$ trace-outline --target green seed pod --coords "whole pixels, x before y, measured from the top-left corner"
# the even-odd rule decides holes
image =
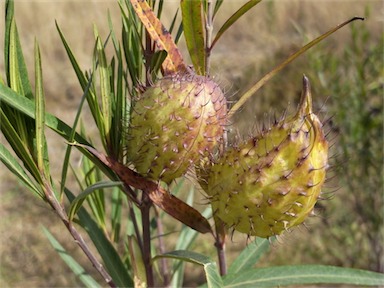
[[[322,125],[318,118],[312,111],[312,102],[308,79],[304,77],[304,85],[300,107],[295,116],[277,122],[269,129],[264,131],[259,135],[236,147],[229,148],[215,163],[197,170],[199,181],[209,197],[215,214],[229,227],[252,236],[267,237],[279,234],[286,230],[303,222],[307,216],[313,209],[321,191],[325,178],[328,154],[328,144],[322,130]]]
[[[134,104],[132,108],[128,138],[127,156],[129,160],[135,167],[138,173],[153,180],[161,180],[169,184],[176,178],[185,174],[189,168],[195,165],[200,156],[208,154],[222,141],[227,112],[226,101],[222,91],[214,81],[206,77],[190,74],[177,74],[163,78],[158,81],[144,92]]]

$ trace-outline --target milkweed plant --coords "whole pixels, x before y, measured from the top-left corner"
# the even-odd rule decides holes
[[[47,229],[42,229],[54,248],[86,287],[138,287],[183,287],[185,262],[189,262],[203,269],[207,287],[271,287],[298,284],[322,284],[384,285],[383,274],[370,271],[322,265],[294,265],[254,268],[259,259],[278,236],[301,224],[313,213],[316,202],[321,198],[329,167],[329,147],[323,122],[313,111],[310,79],[302,74],[302,95],[296,111],[275,119],[269,127],[264,126],[242,140],[232,136],[232,118],[255,93],[282,69],[306,51],[350,22],[364,19],[355,17],[331,29],[310,42],[262,77],[234,103],[228,100],[221,86],[211,74],[211,57],[216,44],[230,27],[245,14],[256,8],[259,1],[248,1],[230,16],[220,28],[213,29],[214,21],[224,2],[217,0],[180,0],[181,15],[175,14],[168,28],[162,24],[164,1],[118,0],[122,25],[121,38],[117,34],[108,15],[109,35],[103,40],[96,28],[92,67],[87,70],[81,68],[62,31],[56,22],[58,33],[83,92],[73,124],[67,124],[56,115],[46,113],[42,61],[37,40],[34,47],[35,76],[32,84],[28,75],[14,15],[14,2],[9,0],[5,3],[4,47],[5,70],[0,85],[1,109],[1,131],[7,143],[0,146],[1,162],[34,194],[51,207],[105,282],[99,283],[84,270]],[[48,127],[66,140],[67,148],[63,158],[61,179],[53,179],[50,170],[50,162],[45,132]],[[225,250],[235,232],[247,235],[248,244],[231,263],[227,263]],[[215,259],[194,251],[193,243],[204,233],[218,255]],[[97,140],[88,135],[81,118],[84,105],[88,105],[98,132]],[[71,153],[75,149],[81,152],[82,160],[80,167],[71,166]],[[183,36],[190,58],[185,61],[178,47],[178,42]],[[67,175],[74,173],[78,185],[77,189],[67,187]],[[204,209],[197,209],[193,204],[202,194]],[[184,191],[189,195],[184,201],[179,195]],[[169,241],[170,237],[177,240],[170,249]]]

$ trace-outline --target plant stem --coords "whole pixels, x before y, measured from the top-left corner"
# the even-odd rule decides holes
[[[221,276],[222,275],[226,275],[227,273],[226,257],[225,252],[225,244],[227,233],[227,231],[225,227],[223,222],[218,218],[214,216],[216,234],[215,237],[215,244],[217,251],[219,266]]]
[[[205,25],[206,33],[205,54],[205,72],[206,76],[209,76],[210,68],[211,45],[212,43],[213,22],[213,9],[212,0],[207,0],[207,5]]]
[[[45,195],[48,202],[58,215],[76,242],[83,251],[97,271],[98,271],[105,281],[110,287],[116,287],[115,283],[114,283],[112,278],[95,256],[91,251],[81,235],[77,230],[73,224],[73,223],[69,221],[68,216],[65,211],[63,207],[56,198],[52,189],[51,185],[46,181],[45,182],[44,188]]]
[[[143,242],[143,247],[142,254],[144,266],[145,266],[147,282],[147,287],[154,287],[154,279],[152,266],[151,259],[151,246],[150,223],[150,209],[152,205],[152,201],[149,198],[147,194],[143,193],[143,197],[142,204],[140,207],[142,215],[142,220]]]

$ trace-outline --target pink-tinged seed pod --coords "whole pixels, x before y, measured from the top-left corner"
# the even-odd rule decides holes
[[[133,164],[138,173],[153,180],[161,180],[169,184],[175,179],[185,174],[189,168],[195,165],[201,155],[208,155],[218,144],[222,143],[227,114],[226,100],[222,91],[218,85],[209,78],[192,74],[175,74],[161,79],[151,86],[133,104],[128,135],[128,145],[127,153],[129,161]]]
[[[199,181],[209,197],[214,213],[225,223],[227,227],[249,235],[267,238],[271,236],[280,234],[284,231],[303,222],[314,207],[320,194],[325,179],[328,157],[328,145],[323,132],[321,123],[316,115],[312,111],[312,102],[308,79],[304,76],[303,82],[304,86],[300,106],[295,116],[278,121],[269,129],[236,147],[229,148],[215,163],[207,164],[202,168],[197,169]]]

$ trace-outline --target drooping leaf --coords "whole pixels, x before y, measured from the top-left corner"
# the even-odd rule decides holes
[[[95,287],[96,288],[101,287],[92,276],[89,275],[85,270],[65,249],[49,231],[49,230],[44,227],[42,229],[52,246],[63,260],[85,286],[91,288]]]
[[[206,54],[203,25],[203,20],[202,5],[201,1],[191,0],[181,0],[182,21],[183,25],[184,35],[188,50],[194,67],[197,74],[204,75],[206,70]]]
[[[201,254],[191,251],[182,250],[174,251],[160,255],[155,256],[153,259],[154,261],[161,258],[171,258],[189,262],[203,266],[205,274],[207,281],[207,286],[210,288],[223,287],[223,283],[217,267],[216,262],[211,260],[210,258],[205,255]]]
[[[72,201],[70,206],[69,209],[68,217],[71,222],[72,220],[82,206],[83,203],[86,198],[87,197],[92,193],[93,193],[98,190],[101,189],[119,186],[123,183],[120,182],[104,181],[101,181],[90,186],[81,193]]]
[[[224,287],[230,288],[235,287],[243,288],[250,287],[277,287],[287,285],[320,284],[337,284],[360,285],[373,286],[384,285],[384,274],[364,270],[322,265],[293,265],[291,266],[278,266],[265,268],[251,269],[240,272],[236,274],[227,275],[224,279]]]
[[[132,186],[145,192],[153,202],[156,205],[173,217],[188,226],[202,233],[212,232],[210,225],[207,219],[200,214],[196,209],[190,206],[165,190],[156,183],[148,180],[144,178],[124,165],[102,154],[93,148],[92,147],[76,144],[86,149],[115,172],[126,186]]]

